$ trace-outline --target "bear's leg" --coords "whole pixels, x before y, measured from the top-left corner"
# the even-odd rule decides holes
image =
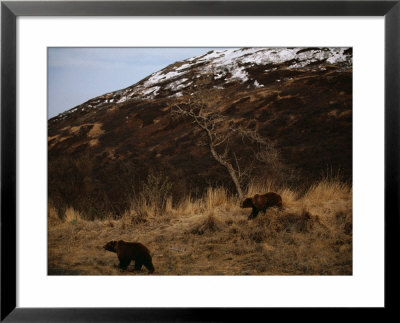
[[[248,219],[252,219],[256,217],[258,215],[259,211],[258,209],[253,206],[252,208],[252,212],[249,216]]]
[[[155,270],[153,265],[151,261],[146,261],[144,264],[144,266],[148,269],[150,274],[154,272],[154,270]]]
[[[140,271],[142,267],[143,263],[143,262],[139,260],[135,260],[135,265],[134,270],[136,271]]]
[[[127,268],[131,261],[130,259],[119,257],[119,262],[120,260],[119,266],[120,268],[125,270]]]

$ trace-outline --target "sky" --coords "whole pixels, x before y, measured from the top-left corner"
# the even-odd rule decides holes
[[[150,74],[159,70],[174,62],[201,55],[216,48],[60,48],[50,47],[48,51],[48,118],[51,118],[82,103],[97,96],[125,88],[134,84]]]

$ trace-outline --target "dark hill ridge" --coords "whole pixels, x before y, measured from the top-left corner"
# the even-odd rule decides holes
[[[230,49],[214,52],[172,64],[125,89],[106,94],[88,101],[49,120],[48,138],[49,156],[49,198],[58,205],[70,205],[83,210],[91,207],[93,213],[106,212],[120,213],[129,206],[132,189],[137,189],[150,170],[161,171],[168,176],[173,185],[173,193],[178,197],[189,193],[200,194],[207,185],[218,185],[233,186],[226,170],[215,162],[206,146],[201,145],[201,132],[188,120],[172,118],[170,111],[172,106],[197,90],[198,80],[211,75],[212,81],[206,90],[208,98],[218,110],[236,123],[245,127],[258,129],[260,134],[273,140],[280,152],[283,163],[298,174],[300,183],[311,183],[329,169],[335,172],[340,171],[345,180],[351,181],[352,173],[352,50],[347,48],[251,48],[247,49]]]

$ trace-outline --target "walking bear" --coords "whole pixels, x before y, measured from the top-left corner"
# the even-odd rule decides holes
[[[260,211],[266,212],[267,208],[276,206],[280,208],[282,208],[282,199],[280,195],[274,192],[268,192],[268,193],[261,195],[257,194],[253,197],[251,198],[247,198],[242,202],[241,207],[242,208],[252,208],[252,211],[248,218],[248,219],[252,219],[256,217]]]
[[[106,251],[116,252],[119,260],[119,267],[125,270],[131,261],[135,261],[135,265],[134,269],[138,271],[142,268],[142,264],[149,270],[149,274],[154,272],[154,267],[152,263],[152,258],[148,249],[142,244],[138,242],[126,242],[122,240],[117,241],[111,241],[105,244],[103,247]]]

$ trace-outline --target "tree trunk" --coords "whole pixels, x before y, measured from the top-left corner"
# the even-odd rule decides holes
[[[214,144],[212,131],[209,128],[206,124],[203,124],[203,120],[197,116],[198,117],[194,116],[194,120],[199,127],[205,131],[208,137],[210,150],[215,160],[227,169],[235,186],[240,199],[242,201],[244,197],[243,191],[242,190],[236,173],[232,165],[221,157],[214,148]]]
[[[235,171],[230,163],[222,159],[215,150],[211,142],[209,146],[212,154],[215,160],[227,169],[236,188],[238,194],[241,201],[243,200],[244,195]]]

